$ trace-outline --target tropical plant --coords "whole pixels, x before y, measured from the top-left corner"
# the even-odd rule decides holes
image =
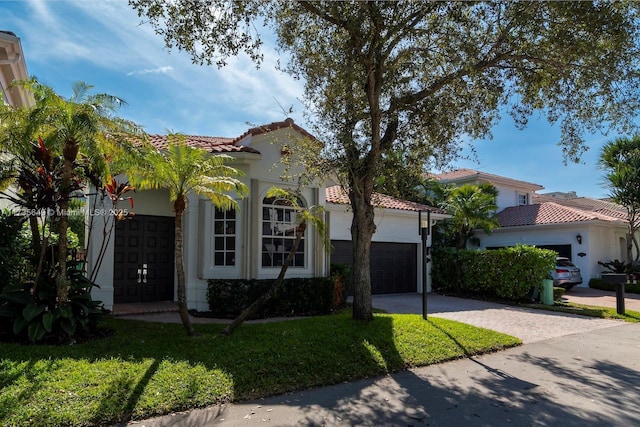
[[[607,142],[602,148],[599,159],[599,166],[605,173],[605,181],[610,190],[610,196],[611,200],[625,207],[627,211],[628,234],[627,239],[627,263],[631,264],[640,259],[640,247],[635,233],[640,229],[640,135],[636,135],[631,138],[620,138]],[[635,258],[632,252],[635,246]]]
[[[177,295],[180,317],[188,336],[195,335],[190,321],[186,297],[186,284],[183,255],[183,214],[187,208],[188,196],[192,193],[208,198],[215,206],[225,210],[238,208],[238,204],[231,193],[244,197],[248,191],[246,186],[235,177],[243,175],[241,171],[225,164],[231,157],[218,154],[212,155],[203,149],[189,146],[185,136],[175,133],[167,135],[168,145],[166,151],[150,150],[145,157],[145,164],[141,167],[126,171],[132,184],[139,190],[154,189],[168,189],[175,216],[175,257],[177,276]]]
[[[605,261],[598,261],[598,265],[599,265],[605,268],[607,273],[628,274],[633,271],[633,265],[617,259]]]
[[[16,83],[32,94],[35,101],[33,106],[24,108],[0,107],[0,148],[11,156],[24,157],[32,148],[32,141],[39,140],[39,150],[47,152],[47,156],[40,159],[48,173],[56,175],[48,178],[51,185],[55,184],[55,196],[52,219],[58,232],[56,290],[59,303],[64,305],[68,300],[68,293],[71,283],[67,275],[67,234],[71,199],[80,196],[83,183],[87,181],[98,182],[110,175],[112,164],[131,157],[124,155],[134,152],[135,148],[130,141],[131,136],[142,136],[143,132],[135,123],[118,117],[113,113],[125,102],[114,95],[90,93],[94,86],[81,82],[74,83],[72,96],[67,99],[57,94],[54,90],[35,79]],[[23,189],[23,194],[29,195],[28,191]]]
[[[112,111],[123,101],[109,95],[89,95],[91,87],[83,83],[75,84],[72,98],[66,99],[58,95],[50,88],[34,79],[17,83],[34,95],[34,106],[16,108],[0,103],[0,171],[5,183],[1,196],[17,206],[16,214],[28,221],[32,247],[19,253],[31,266],[0,293],[1,312],[10,333],[34,341],[46,339],[70,341],[93,329],[102,313],[101,302],[92,300],[91,295],[92,281],[84,275],[84,263],[75,259],[74,253],[79,242],[69,224],[84,229],[84,217],[70,219],[72,207],[77,208],[89,182],[100,189],[104,179],[114,167],[125,161],[131,163],[136,149],[129,140],[133,135],[141,140],[143,135],[135,124],[113,116]]]
[[[500,225],[494,215],[498,207],[496,203],[497,189],[489,182],[478,185],[467,184],[459,187],[447,187],[445,200],[439,205],[452,217],[444,221],[445,237],[449,245],[463,250],[473,237],[474,229],[482,229],[487,234]]]
[[[636,99],[640,84],[637,56],[640,39],[637,4],[630,2],[463,2],[379,1],[257,1],[128,0],[131,5],[153,25],[169,46],[187,50],[195,62],[224,65],[229,57],[245,51],[256,63],[262,59],[260,35],[254,22],[264,20],[276,34],[279,48],[288,53],[289,65],[282,68],[305,83],[305,99],[316,136],[325,142],[326,163],[309,156],[304,169],[314,174],[337,175],[349,195],[353,217],[351,229],[353,246],[354,319],[372,320],[370,269],[371,240],[376,230],[372,197],[384,154],[399,149],[411,152],[414,159],[449,158],[467,140],[488,136],[505,104],[519,127],[525,127],[528,116],[538,110],[552,122],[561,122],[561,145],[567,160],[577,160],[585,149],[582,132],[597,132],[605,125],[632,128],[640,106]]]

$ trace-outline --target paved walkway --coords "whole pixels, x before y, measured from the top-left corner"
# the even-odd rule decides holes
[[[522,308],[483,301],[429,294],[427,298],[427,310],[428,316],[434,316],[458,321],[508,334],[519,338],[525,343],[529,343],[591,330],[606,328],[620,323],[616,321],[533,309]],[[392,295],[374,295],[372,304],[391,313],[422,313],[422,296],[418,294],[396,294]],[[577,296],[572,298],[574,302],[584,303]],[[612,303],[615,308],[615,295]]]
[[[613,326],[615,321],[552,312],[541,310],[521,308],[483,301],[429,294],[427,300],[427,315],[450,319],[501,332],[520,338],[525,343],[529,343],[571,334]],[[180,322],[175,303],[168,302],[149,305],[122,305],[113,311],[122,318],[157,322],[174,323]],[[373,295],[373,306],[392,313],[422,313],[422,294]],[[616,307],[615,293],[596,290],[588,288],[575,288],[565,294],[565,300],[581,304],[599,306]],[[636,294],[627,294],[625,300],[626,309],[640,312],[640,296]],[[205,318],[191,316],[192,323],[229,323],[230,320]],[[248,323],[283,320],[281,319],[266,319],[246,322]]]

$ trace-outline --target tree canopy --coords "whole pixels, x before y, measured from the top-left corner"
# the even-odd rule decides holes
[[[325,143],[325,168],[336,173],[349,194],[352,210],[354,319],[372,319],[369,265],[370,245],[375,226],[371,197],[384,153],[399,149],[411,152],[414,161],[445,160],[456,154],[463,139],[488,137],[503,107],[510,113],[518,127],[525,127],[528,117],[537,112],[561,127],[560,147],[568,161],[577,161],[585,150],[583,134],[615,128],[630,129],[639,107],[638,43],[640,39],[637,4],[630,2],[490,2],[348,1],[256,1],[130,0],[130,4],[163,35],[168,46],[186,50],[197,63],[224,65],[228,58],[243,52],[259,63],[261,58],[261,22],[276,34],[279,48],[290,56],[283,69],[304,82],[308,117],[314,134]]]

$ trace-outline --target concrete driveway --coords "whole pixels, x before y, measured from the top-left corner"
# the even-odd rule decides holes
[[[595,330],[620,325],[618,321],[585,317],[534,309],[523,308],[482,301],[458,298],[432,294],[428,294],[427,301],[427,310],[428,316],[439,317],[458,321],[493,330],[517,337],[525,343],[530,343],[567,335]],[[391,295],[373,295],[373,306],[385,310],[390,313],[405,313],[422,314],[422,294],[393,294]]]

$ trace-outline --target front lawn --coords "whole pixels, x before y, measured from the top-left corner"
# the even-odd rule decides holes
[[[200,336],[187,338],[181,325],[110,319],[106,325],[116,333],[104,340],[64,347],[32,345],[2,344],[0,356],[0,425],[23,426],[74,426],[105,425],[229,401],[255,398],[373,376],[476,354],[499,350],[521,344],[517,338],[453,321],[435,318],[425,321],[418,315],[398,315],[376,314],[374,321],[366,324],[353,321],[348,314],[262,324],[242,325],[232,337],[222,338],[218,334],[224,325],[194,325]]]

